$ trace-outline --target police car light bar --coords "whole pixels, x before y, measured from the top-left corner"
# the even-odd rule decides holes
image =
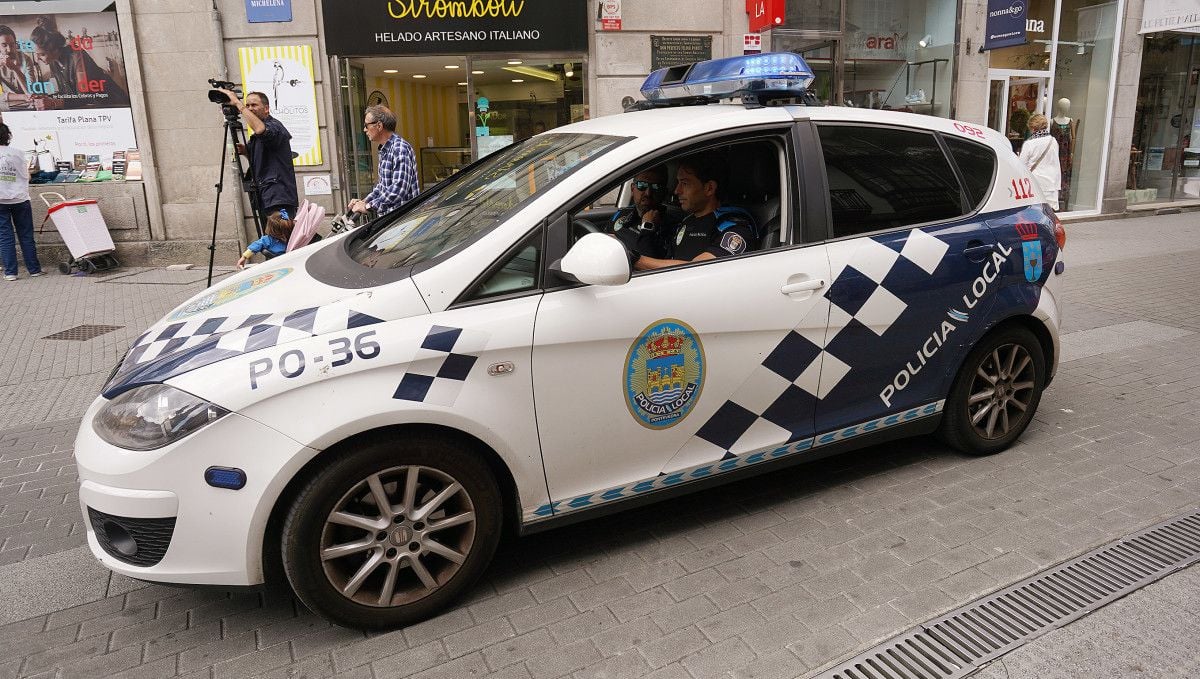
[[[739,97],[764,98],[803,97],[814,78],[814,72],[797,53],[777,52],[709,60],[657,70],[650,74],[641,87],[641,93],[650,102],[665,102],[684,99],[719,99]]]

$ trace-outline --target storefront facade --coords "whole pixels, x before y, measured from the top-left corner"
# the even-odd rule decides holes
[[[106,101],[105,112],[52,111],[53,131],[17,106],[3,113],[28,148],[48,133],[58,145],[77,136],[71,125],[108,125],[85,135],[86,149],[54,147],[54,161],[101,156],[102,169],[112,171],[113,151],[136,149],[141,158],[142,181],[75,183],[56,190],[71,197],[98,197],[123,261],[134,263],[205,262],[216,221],[217,263],[230,263],[255,232],[246,201],[228,163],[219,207],[214,201],[222,154],[229,150],[220,109],[205,98],[208,78],[228,79],[270,93],[277,113],[293,132],[299,195],[335,213],[374,184],[376,153],[362,133],[362,115],[368,104],[385,103],[398,114],[398,131],[417,149],[421,183],[428,186],[482,155],[541,131],[593,116],[620,113],[651,69],[756,50],[791,50],[804,54],[817,72],[816,93],[827,103],[952,117],[1001,130],[1020,148],[1029,114],[1050,114],[1063,170],[1060,212],[1071,217],[1124,213],[1127,208],[1196,199],[1200,186],[1195,107],[1200,64],[1196,34],[1153,13],[1143,35],[1143,8],[1161,0],[695,0],[683,10],[647,0],[488,0],[477,4],[412,0],[186,0],[67,0],[54,4],[57,24],[76,38],[86,28],[72,14],[93,15],[91,56],[127,96]],[[987,49],[989,11],[1020,6],[1019,39]],[[9,3],[17,41],[26,40],[48,3]],[[50,228],[39,237],[45,248],[62,247]]]
[[[324,43],[339,87],[332,91],[347,194],[364,196],[375,182],[373,152],[361,128],[364,108],[374,103],[390,106],[398,116],[397,132],[413,145],[418,157],[418,175],[423,188],[441,180],[471,161],[541,131],[587,118],[588,28],[584,1],[530,0],[464,4],[462,13],[444,11],[429,3],[349,0],[323,4]]]
[[[987,125],[1006,134],[1017,152],[1028,134],[1027,121],[1036,112],[1050,117],[1050,132],[1057,142],[1062,176],[1058,212],[1070,215],[1100,214],[1104,195],[1104,173],[1111,142],[1111,124],[1117,73],[1117,47],[1124,0],[1027,0],[1024,18],[1026,43],[988,50]]]
[[[1197,95],[1200,88],[1200,7],[1153,0],[1145,4],[1139,34],[1141,41],[1141,65],[1138,76],[1137,105],[1133,122],[1127,190],[1128,202],[1132,205],[1175,203],[1200,200],[1200,118],[1197,114]]]

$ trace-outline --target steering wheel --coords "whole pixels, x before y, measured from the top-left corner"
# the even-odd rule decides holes
[[[590,233],[603,233],[602,229],[598,227],[590,221],[576,216],[571,223],[574,240],[577,240]]]

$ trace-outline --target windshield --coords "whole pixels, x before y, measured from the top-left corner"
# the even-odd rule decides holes
[[[586,163],[624,141],[621,137],[578,134],[544,134],[500,151],[461,173],[431,195],[423,196],[420,204],[377,232],[351,244],[349,254],[357,263],[374,268],[402,268],[429,260],[489,230],[512,213]]]

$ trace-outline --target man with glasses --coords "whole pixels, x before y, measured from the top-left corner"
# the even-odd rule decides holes
[[[367,107],[364,117],[364,130],[370,141],[379,145],[378,182],[369,194],[362,199],[353,199],[348,205],[349,210],[361,214],[373,209],[382,217],[416,196],[419,191],[415,155],[411,144],[395,133],[396,115],[389,109],[381,105]]]
[[[637,174],[631,182],[633,204],[620,210],[613,216],[611,232],[636,254],[658,258],[666,256],[668,250],[664,235],[672,231],[672,222],[663,203],[667,193],[667,172],[664,166],[655,166]]]

